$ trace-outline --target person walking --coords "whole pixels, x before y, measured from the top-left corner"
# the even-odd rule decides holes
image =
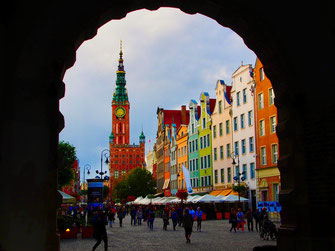
[[[231,208],[230,216],[229,221],[230,224],[231,222],[231,226],[230,233],[234,228],[234,230],[236,234],[237,219],[236,212],[234,208]]]
[[[194,220],[193,216],[189,214],[189,210],[187,207],[183,216],[183,224],[185,232],[186,243],[191,243],[190,236],[191,236]]]
[[[249,233],[251,231],[253,231],[253,217],[251,209],[249,208],[246,213],[246,216],[248,229]]]
[[[110,222],[110,227],[112,227],[112,225],[115,219],[115,214],[112,208],[111,207],[107,215],[108,216],[109,224]]]
[[[195,212],[192,207],[191,205],[189,209],[189,214],[192,215],[193,219],[195,219]]]
[[[124,217],[124,211],[122,207],[120,206],[117,211],[117,217],[119,218],[119,222],[121,228],[122,226],[122,221]]]
[[[201,224],[202,220],[203,212],[202,212],[200,207],[198,207],[196,212],[197,220],[197,231],[201,232]]]
[[[245,223],[244,219],[244,215],[242,211],[241,212],[241,208],[238,209],[237,218],[237,230],[239,231],[240,226],[242,229],[242,233],[244,230],[244,223]]]
[[[178,220],[178,216],[176,211],[175,208],[173,208],[171,213],[171,217],[173,224],[173,230],[176,230],[176,228]]]
[[[155,216],[154,212],[152,208],[149,208],[149,216],[148,220],[149,222],[149,226],[150,230],[153,230],[153,224],[155,217]]]
[[[135,227],[136,223],[136,217],[137,211],[135,207],[132,207],[131,212],[130,210],[131,220],[131,225],[133,225],[133,222]]]
[[[167,225],[169,225],[169,213],[168,208],[165,208],[163,211],[162,215],[163,223],[163,230],[167,231]]]
[[[139,208],[137,211],[137,216],[136,214],[137,217],[138,225],[143,225],[141,224],[143,215],[142,208]]]
[[[255,225],[256,231],[260,231],[258,230],[259,228],[259,214],[260,216],[259,208],[256,208],[256,212],[253,213],[253,216],[255,220]]]
[[[104,250],[107,251],[108,246],[108,242],[106,228],[105,226],[108,224],[106,215],[99,209],[98,208],[97,213],[93,220],[94,232],[94,237],[95,237],[97,241],[95,245],[93,246],[92,250],[95,250],[100,244],[103,239],[104,243]]]
[[[177,210],[178,220],[178,224],[180,228],[182,224],[183,213],[183,210],[181,206],[179,206]]]
[[[265,207],[263,207],[259,215],[259,227],[260,231],[262,230],[263,226],[263,222],[266,217],[268,217],[267,210],[267,208]]]

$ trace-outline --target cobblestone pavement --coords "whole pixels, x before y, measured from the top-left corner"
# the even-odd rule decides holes
[[[130,216],[126,216],[123,223],[123,228],[119,227],[118,219],[114,222],[113,229],[106,225],[108,236],[108,250],[158,250],[162,251],[169,250],[232,250],[237,251],[252,250],[254,246],[263,245],[275,245],[276,241],[264,241],[260,239],[258,232],[248,232],[247,228],[242,232],[233,233],[229,232],[230,226],[227,220],[202,221],[202,232],[196,232],[196,221],[193,227],[193,232],[191,238],[191,244],[186,244],[183,228],[177,226],[174,232],[171,219],[167,231],[162,231],[163,222],[161,218],[156,218],[154,224],[154,228],[152,232],[145,223],[140,226],[130,226]],[[82,239],[80,234],[78,234],[78,239],[67,239],[61,240],[60,246],[62,251],[92,250],[95,243],[95,239]],[[103,251],[103,241],[96,250]]]

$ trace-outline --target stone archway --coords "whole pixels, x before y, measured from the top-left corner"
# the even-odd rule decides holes
[[[111,1],[81,1],[77,3],[51,0],[43,5],[19,3],[5,14],[0,28],[6,36],[0,44],[3,52],[2,60],[5,66],[2,72],[3,80],[1,98],[4,122],[0,125],[1,131],[1,190],[3,195],[0,210],[0,247],[9,250],[24,250],[27,246],[34,250],[56,250],[58,246],[58,239],[55,232],[55,211],[59,202],[56,195],[57,159],[57,151],[58,134],[64,126],[64,119],[59,110],[59,100],[64,96],[65,86],[62,80],[66,69],[72,66],[75,61],[76,49],[86,40],[94,37],[98,28],[108,21],[125,17],[128,12],[144,8],[155,10],[161,7],[176,7],[189,14],[200,13],[214,19],[220,24],[233,30],[243,38],[246,44],[260,58],[273,85],[276,95],[275,103],[278,110],[278,122],[277,131],[280,143],[281,156],[279,163],[282,180],[280,200],[283,207],[282,222],[278,242],[279,250],[312,250],[317,249],[329,250],[335,247],[335,233],[330,224],[335,222],[335,191],[332,181],[335,177],[334,160],[334,111],[332,71],[334,65],[329,54],[334,56],[334,27],[332,23],[334,6],[311,5],[295,6],[290,3],[289,9],[283,2],[278,6],[239,1],[137,0],[120,1],[116,3]],[[322,95],[315,95],[316,87],[310,76],[311,72],[310,62],[313,62],[312,72],[322,87]],[[329,212],[327,222],[315,218],[315,212]]]

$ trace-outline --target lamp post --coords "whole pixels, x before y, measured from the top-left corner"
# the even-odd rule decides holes
[[[101,180],[103,183],[103,175],[107,173],[107,171],[102,172],[104,171],[102,169],[103,165],[103,155],[106,158],[104,162],[106,163],[104,164],[109,164],[109,159],[108,159],[110,156],[110,150],[108,149],[103,149],[101,152],[101,168],[100,173],[97,169],[96,172],[96,173],[100,175],[101,176]],[[101,201],[103,201],[103,187],[102,185],[101,197]],[[110,178],[107,176],[105,176],[104,180],[108,180]]]
[[[245,180],[246,178],[244,177],[245,172],[240,173],[238,169],[238,172],[236,172],[236,176],[233,177],[234,180],[238,182],[238,196],[239,202],[238,200],[238,205],[240,208],[240,182]],[[239,156],[239,155],[234,152],[232,152],[231,155],[231,157],[233,160],[232,164],[235,170],[236,163],[237,164],[238,168],[240,163]],[[236,161],[237,158],[237,162]],[[243,176],[241,176],[242,174]]]
[[[86,181],[85,176],[86,170],[88,175],[90,174],[91,165],[87,164],[85,164],[84,167],[84,180],[83,185],[85,189],[85,183]],[[87,191],[87,188],[86,189]]]

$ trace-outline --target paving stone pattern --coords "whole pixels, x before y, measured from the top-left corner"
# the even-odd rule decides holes
[[[108,250],[144,250],[148,251],[155,250],[163,251],[168,250],[228,250],[237,251],[252,250],[254,246],[263,245],[275,245],[276,241],[264,241],[260,239],[258,232],[248,232],[247,228],[242,232],[233,233],[229,232],[230,226],[227,220],[202,221],[202,232],[196,232],[196,221],[194,224],[191,239],[191,244],[186,244],[183,228],[177,226],[174,232],[171,219],[167,231],[162,231],[163,221],[161,218],[156,218],[154,224],[154,229],[151,231],[144,222],[141,226],[130,226],[130,216],[126,216],[123,223],[123,228],[119,227],[118,219],[116,219],[112,229],[106,225],[108,236]],[[91,250],[95,243],[95,239],[82,239],[80,234],[78,234],[78,239],[67,239],[61,240],[61,251]],[[98,251],[103,250],[103,241],[96,250]]]

